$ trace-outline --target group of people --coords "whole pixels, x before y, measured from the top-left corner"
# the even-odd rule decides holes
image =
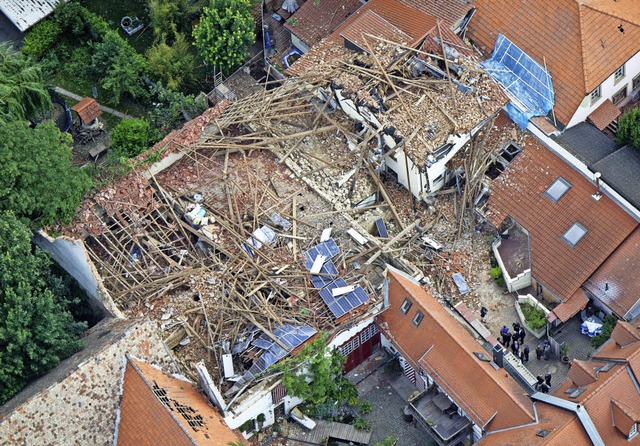
[[[547,373],[544,378],[539,375],[535,378],[537,378],[537,382],[535,386],[535,389],[543,393],[548,393],[551,388],[551,374]]]
[[[504,348],[508,348],[511,347],[512,353],[523,362],[528,362],[530,350],[528,345],[524,345],[524,341],[526,336],[526,330],[517,322],[512,323],[513,333],[509,331],[509,329],[505,324],[500,331]]]

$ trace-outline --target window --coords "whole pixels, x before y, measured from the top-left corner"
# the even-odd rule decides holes
[[[578,223],[574,223],[567,231],[563,236],[564,241],[570,246],[573,247],[576,245],[587,232],[585,227]]]
[[[617,69],[614,73],[614,84],[617,83],[625,77],[625,65],[622,65],[621,67]]]
[[[599,86],[591,92],[590,96],[590,100],[592,105],[596,103],[601,97],[601,86]]]
[[[612,100],[613,104],[617,104],[619,103],[626,98],[627,94],[627,86],[625,85],[622,89],[617,92],[612,96]]]
[[[562,196],[570,189],[571,185],[570,183],[561,177],[558,177],[544,193],[556,204]]]
[[[418,327],[424,318],[424,316],[422,312],[418,311],[417,312],[412,321],[415,326]]]
[[[412,305],[412,302],[407,298],[406,297],[400,308],[401,312],[406,315],[410,309]]]
[[[639,73],[632,81],[632,90],[640,89],[640,75]]]
[[[634,423],[631,427],[628,437],[630,439],[636,436],[638,432],[637,425],[637,423]]]

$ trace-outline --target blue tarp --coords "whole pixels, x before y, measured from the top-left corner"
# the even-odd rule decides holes
[[[503,86],[512,100],[506,105],[506,110],[511,119],[523,129],[527,127],[530,118],[536,116],[546,116],[553,107],[554,101],[554,92],[550,73],[541,65],[533,59],[502,34],[499,34],[494,49],[492,57],[481,64],[491,77]]]

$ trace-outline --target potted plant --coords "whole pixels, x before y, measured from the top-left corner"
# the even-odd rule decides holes
[[[565,342],[566,343],[563,343],[560,349],[561,355],[561,359],[562,363],[567,364],[569,363],[570,359],[568,355],[568,353],[570,349],[569,345]]]

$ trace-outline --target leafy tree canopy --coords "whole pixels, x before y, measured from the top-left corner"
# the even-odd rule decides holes
[[[165,83],[168,88],[175,90],[180,90],[184,87],[192,82],[194,78],[195,60],[194,54],[190,53],[191,46],[186,40],[184,34],[176,33],[174,42],[171,46],[164,42],[152,46],[146,53],[150,69],[153,72]]]
[[[149,122],[143,119],[128,119],[120,122],[114,129],[111,135],[114,155],[119,158],[132,158],[145,151],[159,140],[159,136],[158,131],[150,126]]]
[[[86,172],[71,165],[70,135],[61,133],[52,121],[48,121],[39,125],[34,129],[29,128],[24,122],[13,122],[0,126],[0,211],[6,210],[13,211],[17,216],[39,221],[40,225],[69,222],[73,217],[83,195],[90,187],[91,181]]]
[[[252,15],[252,8],[250,0],[211,0],[209,7],[205,7],[199,23],[193,30],[193,36],[195,40],[195,44],[203,58],[209,63],[225,71],[229,71],[241,64],[248,54],[248,49],[255,41],[255,22]]]
[[[328,401],[335,401],[339,403],[344,403],[358,396],[355,388],[348,380],[342,377],[342,371],[345,358],[336,350],[330,350],[326,343],[326,333],[303,348],[300,354],[295,357],[289,357],[279,362],[274,369],[282,372],[282,382],[289,393],[311,403],[316,407]]]
[[[115,31],[107,32],[102,41],[93,44],[94,52],[92,58],[92,63],[95,74],[101,77],[101,87],[111,94],[110,102],[115,105],[119,104],[121,98],[124,93],[128,93],[134,98],[146,97],[147,92],[144,86],[143,78],[148,68],[146,60],[125,40]]]
[[[640,149],[640,109],[636,107],[630,110],[618,119],[617,139],[620,144],[630,144],[639,149]]]
[[[157,84],[151,87],[151,92],[157,102],[150,114],[150,120],[153,125],[158,128],[164,133],[167,133],[181,124],[203,113],[208,107],[206,98],[202,96],[196,98],[192,95],[185,95],[179,92],[174,91],[164,87],[160,81]]]
[[[67,308],[71,301],[62,296],[55,295],[49,286],[51,261],[44,252],[37,248],[32,252],[31,231],[10,212],[0,212],[0,315],[0,384],[0,405],[9,399],[31,380],[47,372],[61,361],[81,348],[81,343],[77,336],[87,327],[85,323],[76,323]]]
[[[0,127],[12,121],[24,121],[35,117],[40,113],[48,110],[52,107],[51,100],[44,83],[42,72],[39,66],[11,48],[7,43],[0,43]]]

